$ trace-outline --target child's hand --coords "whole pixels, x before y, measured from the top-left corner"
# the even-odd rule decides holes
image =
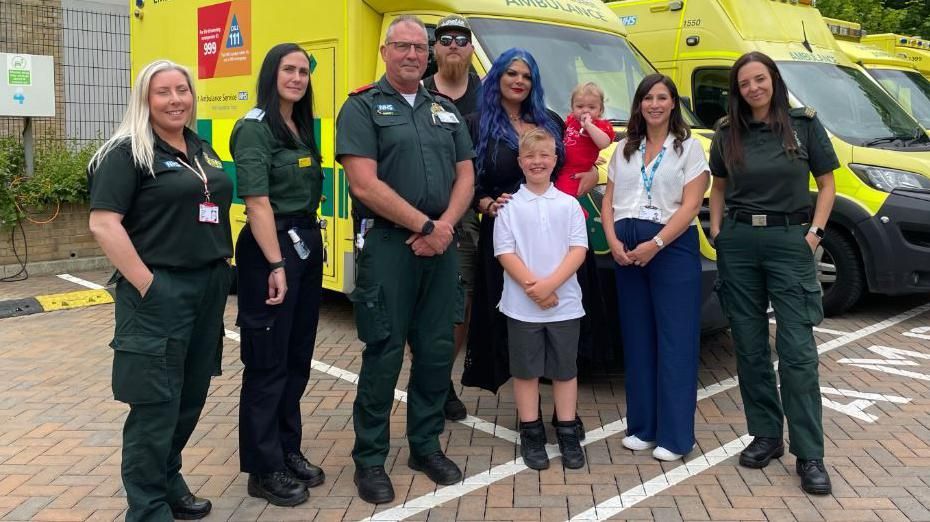
[[[581,116],[580,121],[581,125],[586,128],[591,125],[593,124],[593,120],[592,116],[588,113],[583,113]]]
[[[544,301],[554,293],[556,288],[552,281],[547,278],[537,280],[528,282],[525,286],[525,291],[528,297],[538,304]]]
[[[536,304],[542,309],[546,310],[554,307],[558,305],[558,296],[554,291],[549,297]]]

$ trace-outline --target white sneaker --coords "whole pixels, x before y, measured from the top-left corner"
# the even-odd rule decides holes
[[[659,460],[666,461],[673,461],[681,459],[683,455],[672,452],[662,447],[656,447],[653,452],[653,457]]]
[[[640,439],[634,435],[623,437],[622,441],[622,445],[627,448],[634,451],[638,451],[647,450],[656,447],[656,442],[650,441],[644,441]]]

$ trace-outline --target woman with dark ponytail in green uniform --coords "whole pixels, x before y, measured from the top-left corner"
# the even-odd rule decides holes
[[[788,91],[775,63],[763,53],[749,52],[737,60],[730,72],[730,96],[727,116],[719,122],[709,155],[713,182],[710,199],[711,230],[718,256],[718,295],[729,320],[736,351],[740,389],[752,442],[742,451],[739,462],[745,467],[760,468],[784,454],[783,425],[787,417],[791,453],[797,457],[796,466],[803,490],[812,494],[829,494],[832,486],[823,461],[824,449],[817,349],[812,328],[823,319],[821,293],[816,277],[814,253],[822,239],[835,196],[833,172],[840,165],[828,137],[813,108],[789,108]],[[776,382],[769,343],[768,303],[774,308],[780,389]],[[812,174],[818,188],[814,202],[808,185]]]
[[[301,451],[302,429],[299,402],[308,383],[319,315],[324,257],[321,234],[316,214],[320,202],[323,178],[319,148],[315,140],[309,55],[297,44],[286,43],[272,47],[263,61],[257,84],[257,107],[236,123],[231,135],[230,148],[237,170],[237,194],[245,200],[247,223],[237,241],[236,256],[238,279],[238,317],[241,339],[241,356],[244,366],[240,410],[240,470],[249,473],[248,493],[278,506],[294,506],[307,500],[309,488],[324,483],[324,471],[308,461]]]
[[[215,151],[190,128],[196,120],[196,98],[190,74],[184,67],[161,59],[143,68],[136,80],[123,121],[112,137],[96,152],[89,165],[90,205],[90,230],[117,271],[115,293],[115,335],[110,345],[113,349],[112,388],[115,399],[129,404],[130,409],[124,425],[121,472],[128,504],[127,522],[187,520],[204,518],[212,510],[210,501],[193,496],[181,474],[181,453],[195,427],[207,396],[211,375],[218,374],[223,333],[223,316],[230,283],[229,259],[232,254],[229,215],[233,187]]]

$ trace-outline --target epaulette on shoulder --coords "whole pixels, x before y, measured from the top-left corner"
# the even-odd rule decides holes
[[[244,119],[249,120],[262,121],[265,116],[265,111],[258,108],[254,108],[247,112]]]
[[[350,96],[355,95],[357,95],[365,92],[374,88],[377,84],[373,82],[373,83],[368,84],[355,89],[349,93]]]
[[[728,116],[724,116],[717,120],[717,121],[715,125],[714,126],[715,129],[719,129],[729,127],[730,123],[729,117]]]
[[[797,107],[789,110],[789,114],[794,117],[812,119],[816,116],[816,110],[810,107]]]

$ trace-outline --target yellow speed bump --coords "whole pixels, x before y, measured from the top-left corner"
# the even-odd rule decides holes
[[[59,310],[79,308],[103,304],[109,304],[114,302],[110,293],[102,289],[96,290],[89,290],[39,296],[35,298],[46,312]]]

